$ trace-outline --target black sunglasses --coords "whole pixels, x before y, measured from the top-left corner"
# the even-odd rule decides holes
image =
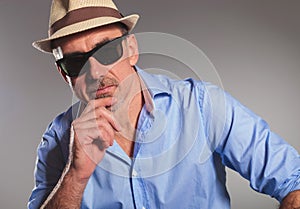
[[[88,52],[84,53],[76,53],[64,56],[60,47],[53,50],[53,53],[56,59],[56,64],[67,76],[72,77],[77,77],[87,72],[90,68],[90,64],[88,60],[92,55],[99,62],[103,65],[109,65],[114,63],[120,59],[123,55],[123,51],[122,42],[128,34],[127,33],[122,36],[97,45],[96,47]]]

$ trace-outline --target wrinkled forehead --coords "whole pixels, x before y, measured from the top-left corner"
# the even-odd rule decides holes
[[[85,52],[89,51],[93,48],[98,44],[122,35],[122,30],[116,25],[107,25],[109,26],[105,26],[96,28],[64,37],[57,39],[52,41],[51,44],[52,49],[54,49],[58,47],[61,47],[64,54],[66,53],[81,52]]]

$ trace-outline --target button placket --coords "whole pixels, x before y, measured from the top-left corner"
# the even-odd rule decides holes
[[[132,177],[137,177],[138,175],[137,171],[134,169],[132,171]]]

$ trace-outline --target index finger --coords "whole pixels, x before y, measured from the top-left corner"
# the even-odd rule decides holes
[[[104,97],[106,98],[102,98],[91,100],[90,100],[84,110],[83,110],[82,114],[87,113],[95,109],[102,107],[109,108],[117,102],[117,99],[114,97]]]

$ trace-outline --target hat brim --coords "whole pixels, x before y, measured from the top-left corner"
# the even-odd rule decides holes
[[[124,24],[128,27],[129,32],[132,31],[136,24],[139,18],[139,15],[135,14],[120,18],[122,19],[120,19],[112,17],[104,17],[96,18],[77,23],[70,25],[59,30],[49,37],[44,39],[39,40],[32,43],[33,47],[34,47],[40,51],[46,53],[52,53],[51,42],[53,40],[60,38],[80,32],[81,32],[98,27],[108,25],[114,23],[120,22]]]

